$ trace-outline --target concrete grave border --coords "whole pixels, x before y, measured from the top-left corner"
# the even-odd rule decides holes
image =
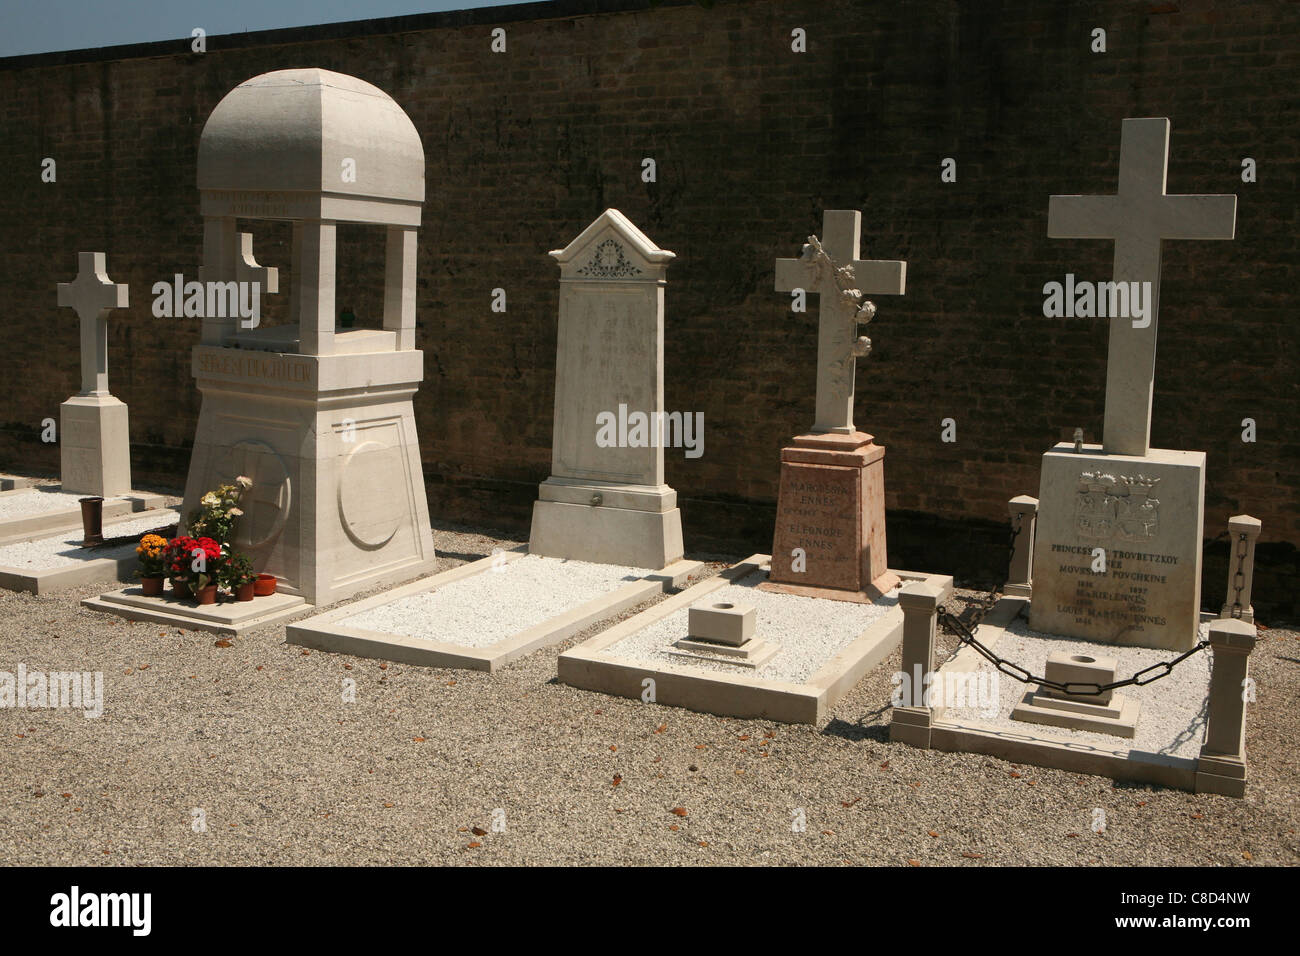
[[[21,476],[16,476],[5,474],[0,476],[0,492],[5,492],[25,489],[31,486],[31,480]]]
[[[529,553],[527,546],[521,546],[418,580],[369,598],[287,625],[287,642],[320,650],[426,666],[482,670],[491,673],[541,647],[555,643],[673,587],[678,587],[703,567],[702,563],[683,559],[669,564],[660,572],[632,582],[488,646],[478,648],[340,625],[339,621],[373,608],[489,571],[495,563],[516,561]]]
[[[643,691],[642,681],[651,677],[655,682],[655,702],[721,716],[770,719],[790,723],[820,724],[828,718],[833,707],[859,680],[892,652],[902,638],[903,612],[896,607],[874,622],[802,684],[764,679],[752,674],[729,674],[695,668],[684,661],[670,668],[660,663],[637,663],[611,657],[606,651],[619,641],[722,588],[770,565],[770,555],[756,554],[735,565],[614,626],[558,656],[558,679],[571,686],[616,696],[639,699]],[[895,571],[904,582],[922,581],[939,589],[945,595],[952,593],[952,576]]]
[[[945,706],[893,708],[889,739],[944,752],[981,754],[1015,763],[1111,778],[1120,781],[1154,784],[1193,792],[1211,792],[1240,797],[1245,793],[1244,757],[1239,779],[1210,773],[1201,758],[1172,756],[1139,750],[1125,745],[1120,737],[1112,747],[1056,736],[1045,726],[1027,722],[1020,734],[973,719],[945,718]],[[976,631],[977,640],[993,651],[1008,627],[1020,613],[1027,600],[1020,597],[1002,597]],[[966,645],[937,670],[936,684],[950,674],[976,671],[984,659]],[[905,650],[904,670],[908,672],[909,664]],[[1203,614],[1202,621],[1214,618]]]
[[[133,580],[137,559],[133,553],[120,558],[94,558],[72,566],[43,569],[28,569],[0,565],[0,589],[42,595],[59,590],[93,584],[115,581],[125,582]],[[46,537],[38,533],[18,536],[10,539],[0,539],[0,545],[16,543]],[[170,509],[159,509],[158,516],[160,524],[175,520],[178,513]],[[144,517],[151,512],[126,512]],[[78,511],[77,526],[82,522]]]
[[[8,544],[82,527],[82,519],[80,507],[73,507],[4,520],[0,520],[0,544]],[[132,492],[105,500],[103,508],[103,521],[107,521],[164,507],[164,496],[150,493]],[[0,495],[41,493],[36,488],[18,488]]]

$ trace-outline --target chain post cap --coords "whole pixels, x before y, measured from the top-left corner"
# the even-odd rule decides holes
[[[1226,618],[1212,621],[1209,626],[1209,642],[1216,653],[1222,650],[1243,653],[1249,653],[1254,647],[1257,641],[1257,629],[1254,625],[1235,618]]]

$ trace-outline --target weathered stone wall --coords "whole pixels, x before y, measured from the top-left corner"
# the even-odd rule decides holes
[[[1106,320],[1042,318],[1042,284],[1065,275],[1109,277],[1109,242],[1046,239],[1049,194],[1114,192],[1121,118],[1163,114],[1173,121],[1169,191],[1239,194],[1236,241],[1166,243],[1152,444],[1208,451],[1207,537],[1241,511],[1264,520],[1255,603],[1294,611],[1300,498],[1297,190],[1300,5],[1283,3],[1004,2],[804,0],[720,0],[716,4],[568,1],[208,39],[208,53],[191,53],[188,41],[0,60],[0,161],[9,175],[0,196],[0,286],[5,290],[5,348],[0,351],[0,467],[56,470],[57,450],[39,442],[40,425],[77,386],[76,317],[55,307],[55,283],[73,278],[78,250],[106,250],[112,279],[131,283],[132,307],[111,320],[112,391],[130,404],[136,479],[181,484],[199,403],[188,368],[198,320],[154,319],[149,288],[179,271],[196,278],[202,244],[194,161],[203,121],[224,93],[249,76],[283,67],[318,66],[359,76],[390,92],[418,126],[429,161],[417,304],[427,377],[415,404],[434,519],[525,530],[537,483],[548,475],[558,281],[548,250],[563,246],[606,206],[616,206],[677,259],[668,272],[666,378],[669,409],[705,413],[704,457],[668,453],[668,480],[681,494],[688,548],[769,549],[781,443],[812,422],[816,312],[795,316],[773,286],[773,259],[795,255],[826,207],[864,210],[864,255],[909,260],[907,296],[879,298],[872,356],[860,365],[856,422],[885,445],[891,563],[988,579],[1001,575],[1007,498],[1036,491],[1040,454],[1079,425],[1093,441],[1102,424]],[[377,229],[343,228],[338,300],[372,323],[381,314],[382,246]],[[288,227],[257,225],[259,259],[288,273]],[[1217,607],[1225,585],[1218,545],[1206,562],[1206,603]],[[40,182],[41,158],[57,159],[57,184]],[[1090,52],[1092,28],[1107,29],[1107,53]],[[957,183],[940,182],[942,158],[957,159]],[[507,53],[491,53],[489,32],[506,28]],[[1241,182],[1241,160],[1258,160],[1258,183]],[[957,443],[940,442],[941,419],[957,420]],[[658,182],[641,182],[642,158],[657,160]],[[490,311],[495,287],[507,289],[508,312]],[[791,52],[793,28],[807,30],[807,53]],[[1241,420],[1257,421],[1258,442],[1242,443]]]

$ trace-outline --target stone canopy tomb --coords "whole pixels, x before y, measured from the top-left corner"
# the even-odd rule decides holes
[[[258,75],[229,92],[212,111],[200,138],[197,176],[204,226],[202,282],[260,282],[262,291],[277,291],[279,275],[253,259],[251,234],[239,232],[238,220],[279,220],[292,222],[289,325],[260,328],[238,316],[204,315],[200,343],[193,351],[193,371],[203,399],[184,500],[187,513],[206,491],[243,474],[253,479],[252,500],[238,526],[236,547],[252,556],[257,567],[280,577],[280,589],[315,605],[331,603],[364,589],[430,572],[434,557],[411,399],[423,377],[423,354],[415,348],[416,243],[424,196],[424,154],[419,134],[403,110],[383,91],[360,79],[320,69],[294,69]],[[387,236],[382,329],[336,330],[335,253],[338,221],[381,225]]]

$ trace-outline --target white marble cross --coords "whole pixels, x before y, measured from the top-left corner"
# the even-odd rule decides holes
[[[832,269],[817,269],[813,261],[806,257],[798,259],[777,259],[775,291],[787,292],[802,289],[819,297],[818,364],[814,433],[854,434],[853,416],[855,365],[858,318],[856,298],[846,299]],[[826,210],[824,214],[821,245],[836,267],[850,266],[854,275],[848,285],[863,295],[882,294],[902,295],[905,290],[906,262],[890,260],[859,260],[861,213],[856,210]]]
[[[1132,318],[1113,318],[1110,324],[1103,443],[1106,453],[1145,456],[1149,450],[1161,264],[1161,248],[1163,239],[1234,239],[1236,195],[1165,195],[1170,123],[1166,118],[1129,118],[1122,123],[1118,195],[1050,197],[1048,236],[1055,238],[1114,238],[1113,282],[1150,282],[1147,318],[1135,326]]]
[[[111,309],[128,307],[128,285],[110,282],[106,274],[106,258],[103,252],[82,252],[78,254],[79,274],[72,283],[57,283],[57,302],[60,307],[70,307],[78,314],[80,321],[80,343],[82,376],[81,395],[109,395],[107,352],[107,317]]]

